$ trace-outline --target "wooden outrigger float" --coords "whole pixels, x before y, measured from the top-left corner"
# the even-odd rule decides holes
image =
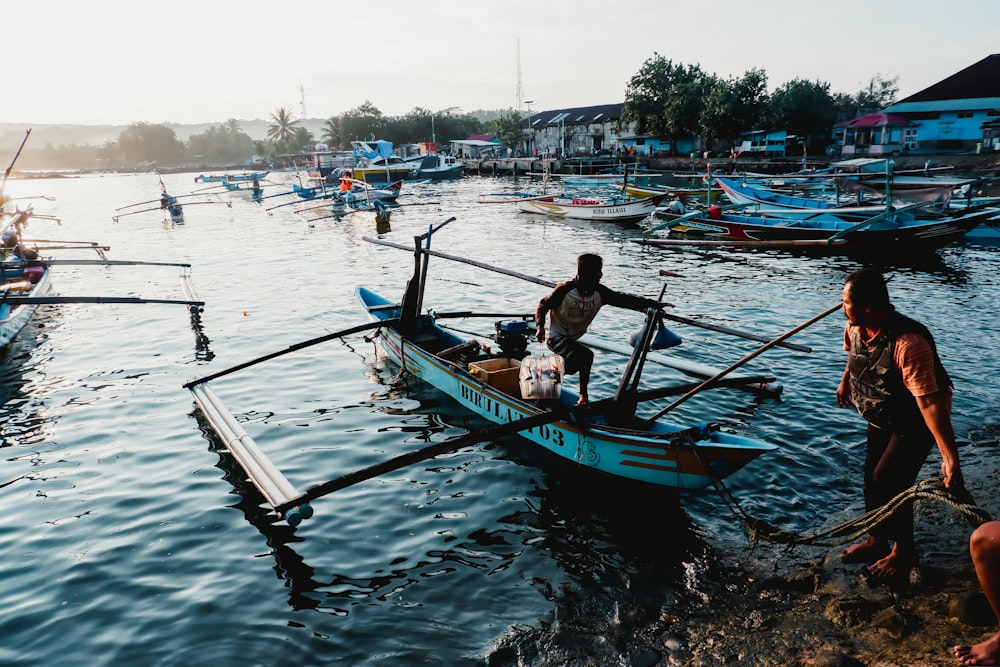
[[[372,321],[312,339],[185,384],[212,429],[279,517],[294,526],[313,515],[312,500],[385,473],[479,442],[514,433],[590,470],[681,492],[700,491],[741,469],[758,456],[778,448],[772,443],[725,431],[715,424],[680,425],[658,421],[660,416],[699,391],[713,387],[766,386],[774,377],[723,377],[763,351],[777,345],[818,318],[772,340],[741,361],[701,382],[640,390],[640,376],[661,317],[660,310],[647,310],[642,331],[614,396],[576,407],[577,396],[566,389],[550,400],[539,401],[522,397],[522,386],[509,376],[526,354],[525,329],[530,315],[512,315],[421,312],[428,265],[431,235],[454,217],[414,239],[414,272],[399,303],[359,286],[355,292]],[[495,425],[440,442],[347,474],[303,491],[295,488],[221,402],[208,383],[223,376],[320,343],[372,330],[381,351],[408,373],[448,394],[459,404]],[[478,341],[461,338],[438,322],[443,318],[502,317],[517,319],[497,323],[499,350],[492,352]],[[684,395],[652,418],[637,416],[636,409],[641,402]],[[365,237],[366,241],[396,247],[390,243]],[[839,304],[819,317],[840,308]]]

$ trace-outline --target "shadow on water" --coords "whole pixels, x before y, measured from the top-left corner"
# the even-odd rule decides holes
[[[346,616],[359,599],[385,601],[429,572],[458,568],[491,573],[515,568],[517,559],[527,552],[546,555],[562,570],[568,583],[537,575],[530,582],[555,608],[556,617],[575,625],[604,626],[623,609],[644,623],[657,619],[665,608],[703,603],[706,587],[715,586],[717,557],[692,524],[679,496],[658,488],[596,473],[516,438],[507,438],[481,447],[475,460],[508,461],[537,471],[519,494],[523,499],[513,510],[490,520],[492,524],[471,526],[441,542],[429,541],[422,556],[393,559],[367,576],[345,576],[308,563],[294,546],[307,540],[277,518],[197,409],[192,414],[218,460],[216,464],[238,498],[233,506],[264,536],[275,560],[275,573],[288,584],[288,605],[295,610],[316,610]],[[424,415],[424,426],[411,420],[405,430],[408,442],[441,440],[443,430],[474,429],[483,425],[440,399],[436,390],[396,382],[385,400],[398,401],[401,395],[413,400],[409,416]],[[534,634],[546,626],[543,618],[539,627],[510,630],[502,643],[537,642]],[[441,474],[454,475],[454,461],[440,467]],[[368,369],[378,377],[386,370]],[[397,551],[388,545],[386,558]],[[397,406],[385,412],[400,413]]]
[[[191,328],[195,336],[195,358],[199,361],[211,361],[215,356],[210,347],[210,339],[204,330],[200,313],[196,311],[190,314]]]

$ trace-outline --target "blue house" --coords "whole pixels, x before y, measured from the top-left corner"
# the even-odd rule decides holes
[[[899,147],[911,153],[974,152],[985,150],[1000,150],[1000,82],[1000,54],[993,54],[937,83],[882,110],[884,114],[907,119],[913,124],[902,128]]]

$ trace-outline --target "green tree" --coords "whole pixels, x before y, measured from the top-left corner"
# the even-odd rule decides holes
[[[382,130],[386,124],[386,120],[381,111],[368,100],[356,108],[341,114],[341,125],[343,140],[347,142],[354,140],[369,140],[382,138]]]
[[[115,143],[114,151],[123,164],[132,166],[148,163],[156,163],[166,165],[178,164],[184,152],[184,144],[177,139],[174,130],[162,124],[135,123],[129,126],[119,134]]]
[[[711,85],[706,95],[703,109],[699,124],[705,140],[721,139],[733,145],[741,132],[767,124],[768,108],[767,77],[763,70],[753,69],[748,71],[740,78],[722,80],[710,77]]]
[[[252,157],[255,152],[253,141],[248,135],[244,133],[237,120],[231,119],[222,124],[212,126],[203,133],[190,136],[187,145],[187,154],[195,160],[210,164],[220,164],[224,165],[241,163]]]
[[[268,127],[266,134],[267,139],[278,149],[282,151],[287,150],[293,138],[297,121],[293,119],[292,113],[283,107],[281,107],[271,114],[271,119],[273,124]]]
[[[331,117],[326,120],[321,135],[324,142],[331,148],[345,148],[349,145],[344,139],[341,120],[341,117]]]
[[[799,78],[781,85],[771,96],[771,110],[774,126],[784,128],[787,132],[803,137],[807,146],[811,144],[813,139],[826,141],[838,114],[833,96],[829,93],[829,84],[824,82],[810,82]]]
[[[299,127],[295,127],[291,138],[289,142],[290,144],[291,150],[295,152],[303,150],[306,146],[313,145],[316,143],[314,136],[307,128]]]
[[[876,112],[894,104],[898,91],[898,77],[887,79],[880,74],[875,74],[867,86],[853,95],[841,93],[834,95],[834,104],[836,111],[836,122],[850,120],[868,113]]]
[[[685,135],[697,134],[700,129],[700,120],[705,98],[713,83],[697,65],[676,64],[655,52],[631,79],[626,88],[625,101],[622,117],[622,122],[634,122],[638,133],[667,137],[671,140],[671,151],[675,152],[676,139]]]
[[[502,146],[512,149],[516,154],[521,152],[522,146],[526,146],[526,125],[520,114],[511,107],[506,110],[501,112],[497,119],[493,122],[493,134],[499,139]]]
[[[274,147],[270,142],[263,140],[253,140],[254,155],[262,162],[267,163],[275,156]]]
[[[887,79],[877,72],[870,81],[867,87],[856,93],[855,97],[858,109],[862,114],[878,111],[895,103],[898,92],[898,77]]]

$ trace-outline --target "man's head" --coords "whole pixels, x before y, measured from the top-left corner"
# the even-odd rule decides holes
[[[870,269],[863,269],[851,273],[845,281],[843,293],[843,302],[845,315],[851,324],[859,326],[879,325],[894,309],[890,301],[885,281],[881,273]]]
[[[583,288],[592,290],[595,289],[600,280],[603,275],[603,260],[601,256],[593,253],[586,253],[578,256],[577,280]]]

